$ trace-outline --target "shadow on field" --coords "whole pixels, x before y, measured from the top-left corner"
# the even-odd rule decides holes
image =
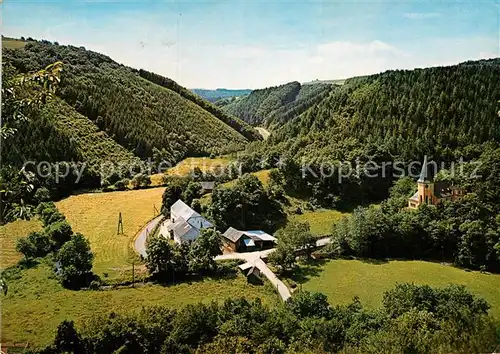
[[[235,262],[231,262],[218,267],[218,269],[213,271],[208,271],[197,273],[184,274],[182,275],[178,274],[168,277],[168,279],[154,279],[154,282],[159,285],[168,287],[174,285],[181,283],[188,284],[194,284],[200,282],[208,281],[212,281],[231,280],[237,278],[238,274],[238,271],[235,264],[238,264]]]
[[[321,259],[313,259],[306,261],[302,262],[296,267],[291,271],[284,274],[284,276],[290,279],[299,284],[304,283],[311,279],[313,277],[317,277],[323,270],[323,265],[329,260]]]
[[[388,262],[388,260],[386,259],[382,259],[364,258],[358,258],[357,260],[361,261],[361,262],[374,265],[378,265],[387,264]]]

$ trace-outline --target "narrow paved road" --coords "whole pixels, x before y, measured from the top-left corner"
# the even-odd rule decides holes
[[[240,253],[236,252],[224,254],[216,257],[216,260],[241,259],[252,264],[258,268],[268,279],[278,291],[281,297],[285,301],[292,296],[288,288],[270,269],[267,265],[261,258],[268,258],[266,257],[276,249],[268,249],[268,250],[244,253]],[[322,238],[316,241],[316,245],[318,248],[327,245],[330,241],[330,237],[325,237],[327,238]]]
[[[159,215],[146,224],[135,239],[134,244],[135,251],[145,258],[147,256],[146,251],[146,238],[149,232],[159,223],[163,216],[164,215]]]

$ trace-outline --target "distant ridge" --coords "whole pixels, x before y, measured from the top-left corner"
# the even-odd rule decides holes
[[[199,88],[195,88],[190,90],[192,91],[201,97],[211,102],[214,102],[218,100],[228,98],[245,96],[251,93],[253,91],[250,89],[236,89],[218,88],[214,90]]]
[[[324,99],[335,85],[320,83],[305,85],[301,85],[299,82],[295,81],[283,85],[256,90],[252,91],[249,95],[224,106],[223,109],[227,112],[236,116],[250,124],[255,125],[263,125],[267,127],[271,125],[280,125],[292,118],[299,115],[313,105]]]

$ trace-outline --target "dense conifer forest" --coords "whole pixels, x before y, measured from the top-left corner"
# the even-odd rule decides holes
[[[389,71],[379,74],[347,80],[344,85],[334,87],[319,103],[311,105],[307,110],[273,129],[270,138],[261,143],[250,144],[241,160],[248,171],[262,168],[262,160],[265,167],[275,167],[279,157],[289,162],[283,170],[289,186],[330,205],[351,204],[386,198],[388,190],[392,182],[391,178],[364,178],[363,174],[353,174],[339,182],[339,167],[326,178],[315,178],[322,163],[347,163],[353,166],[370,161],[381,163],[385,161],[401,161],[403,166],[411,161],[422,161],[424,154],[431,159],[447,164],[462,158],[466,161],[478,158],[487,145],[497,146],[500,141],[500,120],[498,116],[500,93],[500,59],[467,62],[453,66],[422,69]],[[308,173],[303,179],[301,167],[305,164],[316,174]],[[392,176],[392,166],[387,166],[385,176]]]
[[[166,158],[171,162],[176,162],[187,156],[193,156],[225,153],[241,149],[248,140],[260,139],[258,133],[238,119],[223,113],[217,108],[169,79],[150,73],[129,68],[115,62],[107,56],[87,50],[82,47],[62,46],[45,41],[30,41],[23,48],[12,50],[5,50],[4,61],[21,73],[38,70],[56,61],[62,61],[64,66],[58,95],[78,112],[92,121],[101,130],[126,149],[142,158],[152,156],[153,148],[167,150]],[[167,80],[170,85],[163,85]]]
[[[224,106],[224,110],[232,114],[253,125],[263,125],[267,126],[276,125],[280,125],[292,118],[299,115],[312,105],[322,100],[328,93],[332,89],[332,85],[324,84],[318,84],[302,85],[296,81],[279,86],[256,90],[252,91],[249,95],[234,102],[228,105]]]

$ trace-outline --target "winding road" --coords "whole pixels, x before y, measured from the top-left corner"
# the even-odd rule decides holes
[[[142,257],[146,258],[147,255],[146,250],[146,239],[148,234],[161,220],[163,216],[162,214],[161,214],[156,217],[147,223],[141,230],[136,238],[134,242],[134,247],[137,253],[139,253]]]

